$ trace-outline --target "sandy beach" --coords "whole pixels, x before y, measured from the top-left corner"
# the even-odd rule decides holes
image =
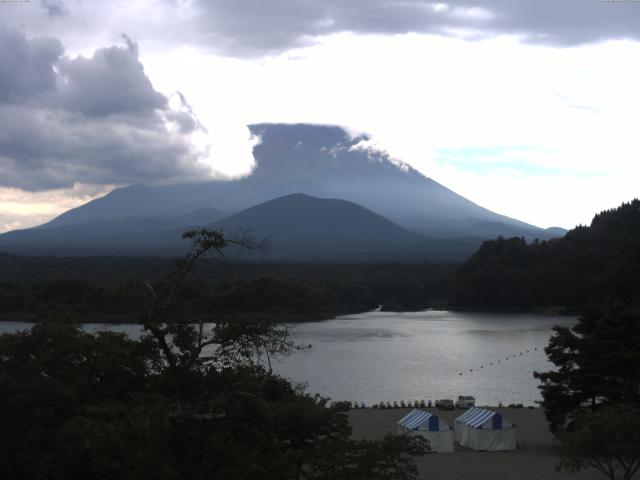
[[[602,475],[596,471],[582,472],[576,475],[554,472],[558,458],[554,451],[554,441],[543,412],[539,409],[519,409],[501,408],[495,409],[517,425],[517,437],[518,447],[516,451],[500,452],[479,452],[455,445],[455,452],[447,454],[429,454],[417,460],[421,479],[438,480],[504,480],[605,479]],[[351,411],[349,415],[354,438],[369,439],[379,438],[388,433],[395,433],[396,422],[412,409],[363,409]],[[463,410],[441,411],[434,409],[423,409],[433,412],[452,425],[456,417],[462,414]]]

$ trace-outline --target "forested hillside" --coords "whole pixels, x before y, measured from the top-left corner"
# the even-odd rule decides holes
[[[371,310],[381,304],[387,310],[415,310],[444,304],[456,264],[403,263],[359,264],[242,262],[220,263],[200,264],[183,288],[183,309],[188,318],[217,318],[238,315],[259,315],[277,321],[295,321],[324,319],[337,315]],[[159,287],[167,282],[167,274],[172,270],[173,260],[161,258],[109,257],[87,257],[83,258],[25,257],[0,254],[0,320],[47,320],[111,322],[132,321],[125,298],[128,285],[133,282],[150,282]]]
[[[636,199],[617,208],[599,213],[594,218],[590,226],[580,226],[570,231],[562,238],[528,243],[522,238],[505,238],[484,242],[480,249],[457,271],[452,287],[451,300],[454,305],[465,307],[536,307],[555,306],[578,307],[617,298],[627,304],[640,295],[640,200]]]

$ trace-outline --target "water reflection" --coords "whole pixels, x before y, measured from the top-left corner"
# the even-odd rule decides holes
[[[277,365],[277,371],[295,381],[307,382],[311,391],[334,398],[369,403],[382,401],[449,398],[464,394],[475,395],[479,404],[520,403],[531,405],[540,398],[533,372],[551,369],[543,350],[555,324],[567,326],[575,324],[576,318],[525,314],[501,314],[435,311],[405,313],[373,312],[342,317],[324,322],[296,325],[296,339],[302,344],[313,343],[313,349],[305,354],[286,358]]]
[[[273,366],[276,370],[296,382],[309,384],[309,391],[336,399],[370,403],[382,401],[451,398],[461,395],[475,395],[478,404],[519,403],[531,405],[540,398],[533,372],[551,369],[544,352],[554,325],[570,326],[576,322],[576,318],[527,314],[501,314],[437,311],[401,313],[375,312],[340,317],[322,322],[290,325],[297,342],[302,345],[313,344],[313,349],[282,359]],[[142,333],[139,325],[120,325],[84,324],[85,330],[92,332],[106,329],[126,333],[135,339]],[[29,323],[1,322],[0,332],[12,332],[30,327]],[[204,331],[209,331],[212,325],[207,325]]]

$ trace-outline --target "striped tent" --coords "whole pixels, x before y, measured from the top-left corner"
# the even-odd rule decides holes
[[[429,412],[415,409],[401,419],[397,423],[397,431],[404,434],[419,435],[428,440],[431,450],[435,452],[444,453],[454,452],[452,427],[437,416]]]
[[[456,419],[454,426],[455,439],[463,446],[471,448],[475,450],[515,450],[516,446],[516,425],[505,418],[499,413],[491,410],[479,408],[472,408]]]

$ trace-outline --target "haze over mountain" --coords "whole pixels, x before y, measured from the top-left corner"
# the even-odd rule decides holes
[[[387,219],[352,202],[338,199],[320,199],[304,194],[291,194],[254,206],[217,222],[212,226],[227,231],[233,231],[250,225],[258,237],[270,236],[287,243],[300,243],[321,245],[327,242],[345,242],[356,246],[368,240],[383,244],[416,242],[423,238],[397,225]],[[326,226],[332,227],[329,231]]]
[[[317,258],[356,255],[360,258],[389,254],[399,249],[411,247],[414,251],[424,238],[397,225],[385,218],[352,202],[335,199],[320,199],[303,194],[292,194],[257,205],[213,224],[214,228],[228,232],[239,231],[250,224],[254,237],[267,239],[269,256],[275,258]]]
[[[206,225],[225,216],[222,212],[207,208],[202,208],[186,215],[149,217],[128,217],[54,227],[43,226],[32,229],[9,232],[0,236],[0,250],[23,255],[114,255],[169,255],[182,254],[186,245],[180,241],[181,233],[188,228]]]
[[[28,230],[0,235],[0,249],[28,253],[30,248],[53,254],[62,249],[71,254],[74,247],[83,252],[143,252],[147,241],[150,254],[173,251],[176,244],[168,238],[179,237],[179,230],[190,226],[211,224],[227,214],[232,216],[214,226],[256,227],[256,233],[275,235],[281,243],[313,246],[335,251],[327,242],[341,231],[366,217],[366,235],[360,236],[361,248],[379,250],[379,239],[397,240],[422,235],[435,239],[467,238],[478,244],[480,239],[494,238],[500,235],[543,239],[558,235],[558,231],[549,231],[494,213],[471,202],[410,167],[366,146],[367,136],[352,137],[340,127],[308,125],[259,124],[250,126],[251,133],[261,139],[254,149],[256,166],[251,174],[243,179],[162,186],[133,185],[115,190],[106,196],[64,213],[47,224]],[[249,208],[276,198],[298,193],[344,201],[331,204],[330,215],[323,209],[330,204],[315,203],[305,196],[288,197],[286,209],[274,208],[285,200],[273,205]],[[357,208],[371,210],[366,216]],[[288,209],[295,209],[297,216],[292,217]],[[316,224],[319,214],[327,217]],[[144,234],[154,232],[153,239]],[[365,237],[373,239],[363,243]]]
[[[265,241],[266,248],[257,252],[249,251],[235,252],[245,259],[367,261],[378,260],[457,260],[468,257],[479,245],[480,239],[433,239],[408,231],[385,218],[352,202],[336,199],[321,199],[302,194],[290,194],[252,207],[213,223],[203,222],[190,224],[179,228],[173,222],[171,230],[158,228],[170,224],[166,218],[147,218],[137,230],[133,219],[113,220],[12,232],[0,237],[0,249],[19,254],[87,256],[96,255],[183,255],[189,246],[188,241],[181,238],[182,231],[191,227],[212,227],[230,235],[243,234],[248,227],[252,237]]]

